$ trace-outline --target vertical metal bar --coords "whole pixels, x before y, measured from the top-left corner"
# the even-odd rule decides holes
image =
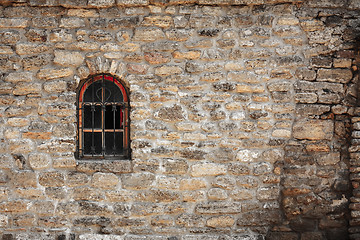
[[[105,98],[105,89],[104,74],[102,74],[102,97],[101,101],[102,119],[102,152],[103,158],[105,155],[105,123],[105,114],[106,108],[104,100]]]
[[[115,157],[116,153],[116,142],[115,138],[116,124],[116,115],[117,107],[113,101],[112,105],[113,115],[113,154]]]
[[[92,118],[92,139],[91,152],[92,156],[93,156],[95,152],[94,137],[94,127],[95,121],[94,117],[95,119],[94,113],[95,113],[94,96],[94,78],[93,76],[91,84],[92,90],[92,102],[91,106]]]
[[[129,152],[128,143],[129,145],[128,140],[129,135],[128,132],[128,109],[126,105],[124,105],[123,122],[123,135],[124,149],[124,153],[125,157],[128,157]]]
[[[84,119],[83,115],[84,115],[83,109],[84,109],[83,103],[81,103],[81,109],[79,114],[82,114],[79,116],[81,119],[81,124],[80,131],[81,131],[79,135],[80,139],[79,138],[80,142],[79,145],[81,146],[80,153],[79,151],[79,156],[83,157],[84,155],[84,130],[83,132],[84,126]]]

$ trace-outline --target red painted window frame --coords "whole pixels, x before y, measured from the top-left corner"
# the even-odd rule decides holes
[[[77,159],[120,159],[130,159],[130,118],[129,120],[130,112],[130,106],[128,90],[125,86],[124,83],[114,76],[110,74],[96,74],[89,77],[81,82],[77,90],[77,144],[76,155],[75,153]],[[123,102],[118,103],[122,105],[123,112],[122,110],[121,114],[120,121],[123,125],[123,148],[124,154],[115,156],[106,154],[103,151],[102,155],[98,155],[84,154],[83,145],[84,140],[83,114],[83,110],[82,106],[84,102],[83,103],[84,94],[87,88],[97,81],[109,81],[115,84],[119,88],[121,93],[123,97]],[[103,136],[101,141],[105,141]]]

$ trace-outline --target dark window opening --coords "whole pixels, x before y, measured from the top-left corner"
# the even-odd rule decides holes
[[[78,108],[77,112],[78,116],[77,157],[81,159],[110,159],[114,158],[119,159],[127,159],[130,157],[129,130],[129,104],[127,91],[124,85],[117,79],[111,75],[101,74],[89,78],[80,85],[78,91],[78,100],[77,104]]]

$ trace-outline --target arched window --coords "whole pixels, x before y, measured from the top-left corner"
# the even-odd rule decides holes
[[[99,75],[91,76],[79,85],[77,99],[78,134],[77,137],[77,157],[81,159],[128,159],[130,154],[129,143],[129,101],[126,87],[116,78],[107,74],[101,74]]]

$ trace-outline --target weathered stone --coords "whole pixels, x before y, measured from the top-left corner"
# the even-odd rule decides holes
[[[36,29],[30,28],[25,34],[26,37],[29,41],[34,42],[46,42],[48,38],[48,34],[47,34],[46,30],[40,29]]]
[[[12,30],[2,30],[4,31],[0,31],[0,42],[3,44],[13,44],[19,41],[20,39],[20,33],[18,31]]]
[[[49,46],[44,44],[26,43],[20,43],[16,45],[16,53],[20,55],[37,54],[45,52],[49,50]]]
[[[73,35],[72,35],[70,30],[66,29],[52,29],[49,35],[49,40],[52,42],[71,42],[73,39]]]
[[[333,135],[332,129],[333,131],[334,123],[330,120],[302,120],[295,122],[295,123],[293,127],[293,136],[296,138],[300,139],[319,140],[325,139],[330,141]]]
[[[175,121],[180,121],[185,119],[185,114],[181,106],[179,105],[174,105],[171,107],[165,107],[161,109],[155,113],[155,117],[158,118],[163,119],[163,120],[172,122]]]
[[[151,64],[157,64],[168,63],[170,60],[169,56],[166,55],[161,53],[155,52],[148,52],[144,54],[144,56],[145,60]]]
[[[58,20],[54,17],[36,17],[32,19],[32,23],[34,27],[43,28],[48,28],[46,29],[58,27]]]
[[[28,171],[20,171],[18,172],[13,172],[11,177],[11,181],[14,186],[23,188],[27,188],[36,187],[37,185],[36,180],[36,176],[34,172]]]
[[[9,145],[9,149],[11,153],[16,153],[20,154],[24,153],[28,153],[32,151],[33,151],[34,147],[35,147],[34,142],[28,139],[19,140],[15,139],[11,140],[10,139]]]
[[[147,26],[154,26],[164,28],[168,28],[172,26],[173,22],[172,18],[169,16],[149,16],[145,17],[142,23],[142,25]]]
[[[182,160],[172,159],[166,159],[168,160],[164,161],[163,165],[165,169],[165,172],[163,173],[170,174],[184,174],[186,173],[188,169],[188,165],[186,161]]]
[[[213,176],[222,175],[226,173],[227,172],[225,166],[218,164],[206,163],[202,163],[204,164],[196,164],[192,166],[191,167],[191,175],[195,177],[206,176]]]
[[[51,161],[50,157],[48,155],[42,154],[30,154],[29,157],[29,164],[32,169],[37,170],[45,169],[50,167]]]
[[[23,58],[22,62],[25,70],[31,70],[38,69],[50,63],[52,59],[52,56],[47,54],[41,54],[39,55],[31,56]]]
[[[206,186],[206,182],[204,180],[198,179],[184,179],[180,181],[180,185],[179,186],[180,190],[195,190],[203,188],[207,187]]]
[[[60,78],[71,76],[73,73],[73,71],[69,68],[43,68],[42,70],[41,68],[37,74],[37,76],[38,78],[48,80]]]
[[[318,71],[318,75],[317,80],[322,81],[336,82],[343,83],[347,83],[352,79],[353,75],[350,69],[319,69]]]
[[[24,28],[28,26],[28,20],[23,18],[0,18],[0,28]]]
[[[91,183],[94,188],[98,188],[109,189],[115,188],[119,182],[119,181],[118,177],[114,174],[110,173],[95,173],[92,178]]]
[[[45,173],[41,173],[39,177],[39,184],[43,185],[41,186],[52,187],[59,187],[64,186],[65,181],[65,177],[63,174],[56,172],[43,172]]]
[[[79,66],[83,63],[84,59],[84,57],[82,53],[73,51],[64,51],[58,50],[56,51],[55,52],[55,56],[54,63],[58,64],[62,66]]]
[[[199,214],[237,214],[241,212],[241,204],[239,203],[218,202],[209,202],[211,203],[206,203],[198,204],[195,208],[195,212]]]
[[[30,72],[12,72],[14,73],[10,73],[5,77],[5,81],[13,83],[24,82],[32,82],[33,80],[33,74]]]
[[[146,189],[150,187],[153,183],[155,179],[155,177],[153,174],[145,173],[136,173],[128,175],[123,175],[122,178],[122,183],[124,188],[129,189]]]
[[[153,28],[145,28],[143,29],[136,29],[133,37],[135,41],[138,41],[151,42],[163,39],[165,36],[163,32],[159,29]]]

